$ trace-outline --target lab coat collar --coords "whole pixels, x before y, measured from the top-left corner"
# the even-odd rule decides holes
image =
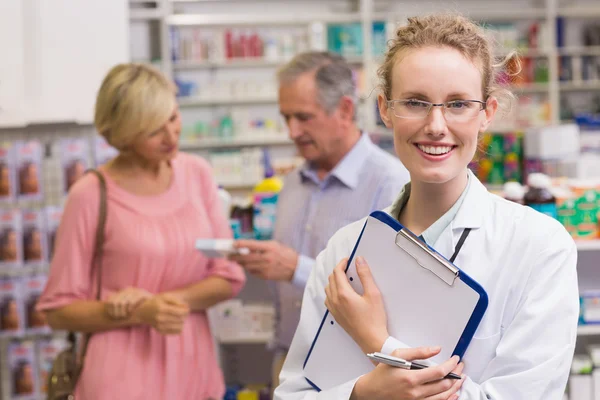
[[[454,230],[469,228],[474,229],[480,228],[483,224],[483,219],[486,212],[489,212],[490,202],[490,194],[484,184],[480,182],[470,169],[468,171],[470,181],[468,191],[455,217],[449,226]],[[393,204],[382,210],[395,218],[392,214]]]
[[[460,208],[451,224],[453,230],[458,229],[463,229],[467,228],[476,229],[482,226],[485,213],[489,210],[490,201],[490,195],[487,189],[476,177],[470,169],[468,171],[470,182],[468,191]]]

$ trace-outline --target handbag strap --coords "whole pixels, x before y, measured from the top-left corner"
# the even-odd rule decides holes
[[[101,301],[102,273],[102,259],[105,236],[105,230],[107,214],[107,195],[106,182],[104,176],[98,171],[94,169],[91,169],[87,171],[96,175],[99,181],[100,191],[99,211],[97,228],[95,236],[95,243],[92,266],[96,269],[97,277],[97,287],[96,300]]]
[[[107,195],[106,182],[104,176],[98,171],[94,169],[90,169],[85,172],[88,173],[92,173],[98,177],[100,189],[100,196],[98,222],[95,237],[95,243],[92,262],[92,268],[96,271],[97,277],[97,287],[96,300],[101,301],[102,273],[102,258],[105,235],[105,230],[107,214]],[[84,334],[84,338],[79,364],[82,368],[83,365],[91,333]],[[69,332],[68,339],[71,344],[72,350],[76,353],[76,337],[75,332]],[[74,378],[77,380],[78,376]]]

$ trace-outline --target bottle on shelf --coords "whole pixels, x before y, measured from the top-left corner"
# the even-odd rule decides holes
[[[253,190],[253,204],[254,210],[253,223],[253,227],[255,238],[259,240],[268,240],[272,238],[275,225],[277,200],[283,185],[281,179],[276,176],[270,161],[270,157],[266,147],[263,151],[264,175],[264,179],[257,184]]]
[[[531,207],[538,211],[557,219],[557,211],[556,198],[550,190],[551,186],[551,180],[549,176],[541,173],[531,173],[528,177],[528,184],[529,188],[524,197],[524,204]]]
[[[506,182],[503,186],[503,197],[508,200],[515,202],[519,204],[523,204],[524,202],[525,188],[519,182],[513,181],[509,181],[511,182]]]

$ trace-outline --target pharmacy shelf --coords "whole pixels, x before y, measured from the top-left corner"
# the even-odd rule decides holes
[[[257,26],[271,25],[272,26],[296,26],[317,23],[342,23],[361,22],[361,17],[359,13],[338,13],[340,14],[327,13],[311,15],[292,15],[288,14],[278,15],[265,13],[256,15],[242,14],[177,14],[171,15],[166,18],[167,24],[174,26]]]
[[[229,105],[241,105],[264,104],[273,104],[277,103],[277,97],[274,95],[267,95],[263,96],[254,96],[230,98],[207,98],[209,99],[194,97],[182,97],[178,99],[178,102],[181,107],[208,106]]]
[[[596,5],[587,5],[589,6],[561,7],[559,8],[557,14],[560,17],[583,18],[600,18],[600,6]]]
[[[33,333],[29,332],[19,333],[8,333],[4,332],[2,336],[0,336],[0,341],[4,340],[5,341],[9,341],[17,339],[20,340],[32,340],[50,338],[67,338],[68,333],[64,331],[53,331],[49,332],[43,332]]]
[[[490,9],[474,10],[471,12],[466,13],[467,16],[480,21],[487,21],[491,22],[496,21],[520,20],[539,19],[546,18],[546,8],[529,8],[527,9],[504,10],[498,9]],[[394,14],[383,12],[374,12],[372,20],[375,21],[390,21],[394,22],[402,20],[406,17],[406,15]]]
[[[163,17],[163,13],[161,9],[130,9],[130,20],[139,21],[144,21],[159,20]]]
[[[600,335],[600,324],[596,325],[582,325],[578,326],[578,335],[581,336],[593,336]]]
[[[36,274],[47,274],[50,266],[46,263],[38,266],[23,266],[7,268],[0,268],[0,275],[10,277],[15,277],[28,276]]]
[[[496,52],[494,56],[501,57],[505,57],[515,52],[519,57],[524,58],[535,58],[548,57],[551,52],[547,49],[539,49],[519,48],[514,49],[504,49]]]
[[[596,240],[576,240],[577,247],[579,251],[600,251],[600,239]]]
[[[196,141],[191,141],[183,142],[179,145],[182,150],[192,150],[203,149],[224,148],[246,147],[261,146],[275,146],[292,145],[293,141],[288,138],[286,133],[279,133],[277,134],[261,136],[236,137],[229,139],[203,139]]]
[[[510,88],[512,91],[520,93],[545,93],[549,91],[549,83],[526,83],[528,84],[515,85],[511,85]]]
[[[193,61],[181,60],[173,63],[173,68],[180,71],[185,70],[219,69],[234,68],[240,69],[247,68],[271,68],[283,65],[288,60],[282,59],[278,59],[272,60],[258,57],[256,58],[241,58],[237,59],[208,61],[207,60],[199,61]],[[359,64],[363,62],[362,56],[345,56],[347,61],[352,64]]]
[[[234,338],[219,339],[219,343],[223,345],[246,344],[265,344],[271,341],[274,335],[271,334],[266,334],[262,335]]]
[[[579,55],[584,56],[600,56],[600,46],[574,46],[570,47],[557,48],[558,55],[565,56]]]
[[[273,67],[281,65],[285,61],[281,60],[271,60],[260,58],[244,58],[240,59],[225,60],[213,61],[177,61],[173,63],[174,70],[190,70],[203,69],[226,68],[250,68]]]
[[[600,90],[600,80],[595,81],[591,81],[569,82],[562,82],[558,85],[561,91],[593,91]]]

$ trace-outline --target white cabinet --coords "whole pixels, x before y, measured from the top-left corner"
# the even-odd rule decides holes
[[[86,124],[92,122],[96,94],[103,77],[114,64],[129,61],[129,20],[127,0],[82,1],[78,0],[1,0],[0,5],[0,107],[0,127],[28,123],[77,122]]]
[[[28,120],[33,123],[72,121],[83,123],[92,123],[96,93],[104,76],[112,65],[129,61],[129,36],[128,0],[85,1],[77,0],[22,0],[25,9],[24,16],[27,28],[25,36],[25,71],[27,100],[31,100],[31,107],[28,113]]]
[[[0,128],[24,125],[24,87],[23,64],[23,40],[22,9],[19,1],[0,1],[0,50],[2,54],[0,57]]]

